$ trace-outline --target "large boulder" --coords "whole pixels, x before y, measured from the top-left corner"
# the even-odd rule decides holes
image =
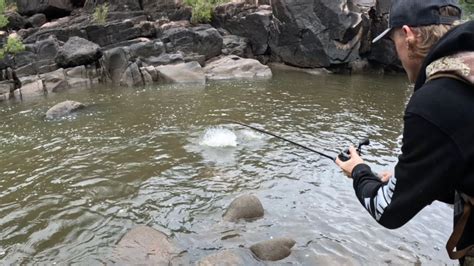
[[[138,64],[134,62],[129,64],[123,73],[121,77],[119,85],[123,86],[134,87],[139,86],[143,86],[144,84],[143,78],[138,65]]]
[[[162,54],[159,56],[152,56],[147,58],[143,58],[142,61],[148,65],[152,66],[156,66],[172,64],[184,63],[185,59],[182,53],[178,52],[179,53],[174,53],[170,54],[166,53]]]
[[[63,17],[69,15],[73,9],[73,6],[70,0],[17,0],[18,12],[23,15],[32,15],[37,13],[41,13],[45,14],[49,19],[54,18]]]
[[[73,101],[66,101],[59,103],[49,109],[46,113],[46,118],[49,119],[54,119],[62,117],[70,114],[78,110],[85,108],[85,105],[79,102]]]
[[[261,79],[267,79],[272,77],[272,73],[271,69],[267,66],[262,64],[258,61],[254,59],[246,59],[233,55],[225,56],[215,60],[208,62],[204,69],[206,73],[206,78],[209,80],[217,80],[240,79],[252,79],[256,78]]]
[[[361,14],[348,10],[345,0],[301,0],[297,1],[283,0],[272,0],[272,6],[274,18],[270,32],[270,39],[269,44],[273,55],[288,64],[300,67],[328,67],[334,64],[344,64],[359,58],[359,50],[363,31]]]
[[[267,261],[276,261],[281,260],[287,257],[291,254],[291,248],[297,243],[293,240],[288,238],[278,238],[258,243],[251,246],[250,249],[255,255],[257,257],[262,260]]]
[[[395,47],[392,41],[385,39],[383,39],[374,44],[371,43],[372,39],[376,37],[388,27],[388,17],[389,11],[391,4],[391,0],[378,0],[375,7],[371,9],[368,13],[370,20],[370,29],[366,36],[366,42],[368,42],[370,46],[367,52],[368,52],[367,58],[370,62],[375,63],[381,65],[386,68],[390,69],[403,71],[403,69],[397,55]]]
[[[101,64],[104,69],[105,79],[114,84],[118,84],[122,82],[122,77],[125,70],[129,67],[130,53],[129,49],[126,47],[118,47],[105,51],[101,60]]]
[[[34,78],[27,79],[23,81],[22,82],[22,86],[20,89],[20,91],[22,98],[27,98],[37,96],[44,96],[46,92],[42,81],[38,77],[34,77]]]
[[[221,54],[223,45],[223,41],[222,37],[217,30],[208,25],[203,25],[191,28],[183,27],[177,27],[164,30],[161,37],[167,48],[167,52],[176,52],[180,51],[186,54],[189,53],[194,53],[204,55],[208,59],[215,57]]]
[[[255,219],[260,218],[264,216],[264,210],[262,205],[260,201],[256,196],[252,195],[244,195],[237,198],[231,203],[226,212],[223,216],[224,221],[229,221],[233,222],[242,219]]]
[[[6,16],[8,20],[8,24],[6,27],[7,29],[12,30],[19,30],[31,25],[28,20],[16,12],[6,12],[5,16]]]
[[[47,73],[40,75],[39,76],[43,82],[44,88],[48,93],[56,93],[64,91],[69,89],[70,87],[67,81],[66,76],[63,69],[62,68],[55,71]]]
[[[40,27],[46,23],[47,23],[47,19],[45,15],[41,13],[38,13],[28,18],[28,23],[33,27]]]
[[[56,63],[61,67],[71,67],[90,64],[97,61],[102,55],[99,45],[82,38],[78,37],[73,37],[69,39],[59,51],[58,55],[56,58]]]
[[[130,20],[124,20],[122,21],[110,23],[106,25],[92,25],[85,28],[86,35],[87,35],[89,40],[96,43],[102,47],[129,40],[135,39],[141,37],[153,38],[156,37],[156,30],[154,26],[151,22],[145,21],[140,22],[136,23]]]
[[[262,55],[268,53],[269,32],[272,21],[272,11],[262,7],[258,8],[253,6],[244,5],[244,3],[231,3],[219,6],[215,8],[212,24],[217,27],[223,28],[232,34],[245,37],[249,40],[254,55]]]
[[[206,81],[204,72],[200,64],[194,61],[194,62],[183,63],[174,65],[169,65],[159,66],[155,68],[157,72],[158,76],[159,82],[166,83],[188,83],[205,84],[205,80]]]
[[[151,57],[157,57],[164,53],[165,51],[164,44],[160,41],[146,41],[133,44],[129,47],[132,56],[142,59],[142,60]]]
[[[35,44],[35,50],[38,60],[53,59],[55,59],[60,49],[59,41],[52,36],[50,38],[40,41]]]
[[[250,46],[250,42],[247,38],[239,36],[233,35],[226,35],[224,36],[223,37],[223,46],[222,53],[225,55],[236,55],[240,57],[249,58],[253,56],[252,50]]]
[[[178,256],[182,251],[173,243],[170,240],[165,234],[147,226],[137,226],[137,227],[128,232],[119,242],[114,252],[114,256],[113,260],[120,265],[170,265],[174,258]]]
[[[66,78],[70,88],[91,88],[95,84],[99,84],[99,74],[95,66],[85,67],[87,66],[77,66],[77,67],[66,69],[64,71]]]

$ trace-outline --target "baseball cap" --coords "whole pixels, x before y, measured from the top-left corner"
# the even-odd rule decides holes
[[[374,43],[386,36],[391,30],[407,25],[413,27],[444,24],[451,25],[456,21],[461,19],[462,10],[458,0],[392,0],[389,18],[389,27],[372,41]],[[459,16],[442,16],[439,11],[441,7],[451,6],[459,9]]]

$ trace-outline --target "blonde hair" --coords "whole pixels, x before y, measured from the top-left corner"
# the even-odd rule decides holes
[[[409,47],[412,53],[410,56],[414,57],[418,57],[425,58],[428,54],[431,49],[447,32],[455,26],[456,26],[462,23],[460,21],[456,21],[451,25],[443,25],[445,24],[414,27],[413,30],[417,35],[417,41],[414,43],[409,43]],[[451,16],[455,17],[460,16],[460,10],[451,6],[447,6],[440,9],[440,14],[443,16]]]

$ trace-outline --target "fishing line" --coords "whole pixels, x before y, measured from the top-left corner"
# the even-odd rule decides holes
[[[241,122],[233,120],[224,120],[227,122],[240,125],[254,130],[261,133],[272,136],[276,138],[284,141],[306,150],[317,154],[321,156],[331,160],[335,162],[337,157],[334,157],[322,152],[313,149],[306,146],[290,140],[286,138],[282,137],[270,132]],[[338,155],[339,159],[342,161],[346,161],[350,160],[350,154],[348,149],[346,149]],[[357,150],[358,153],[361,154],[362,146],[369,145],[370,145],[370,141],[369,139],[365,139],[359,143]]]

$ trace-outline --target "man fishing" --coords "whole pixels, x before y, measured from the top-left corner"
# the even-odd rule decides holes
[[[414,92],[405,110],[402,153],[395,168],[393,176],[380,178],[374,174],[369,166],[365,164],[354,148],[350,148],[351,159],[344,162],[339,159],[335,161],[346,174],[353,179],[353,185],[359,201],[380,224],[391,229],[401,227],[411,219],[422,209],[436,200],[454,204],[455,226],[454,231],[447,245],[448,253],[451,259],[460,259],[461,264],[471,262],[474,255],[474,216],[473,212],[474,194],[474,22],[470,21],[458,26],[462,11],[457,0],[392,0],[389,28],[373,41],[378,41],[382,38],[390,38],[394,43],[399,57],[410,81],[415,83]]]

